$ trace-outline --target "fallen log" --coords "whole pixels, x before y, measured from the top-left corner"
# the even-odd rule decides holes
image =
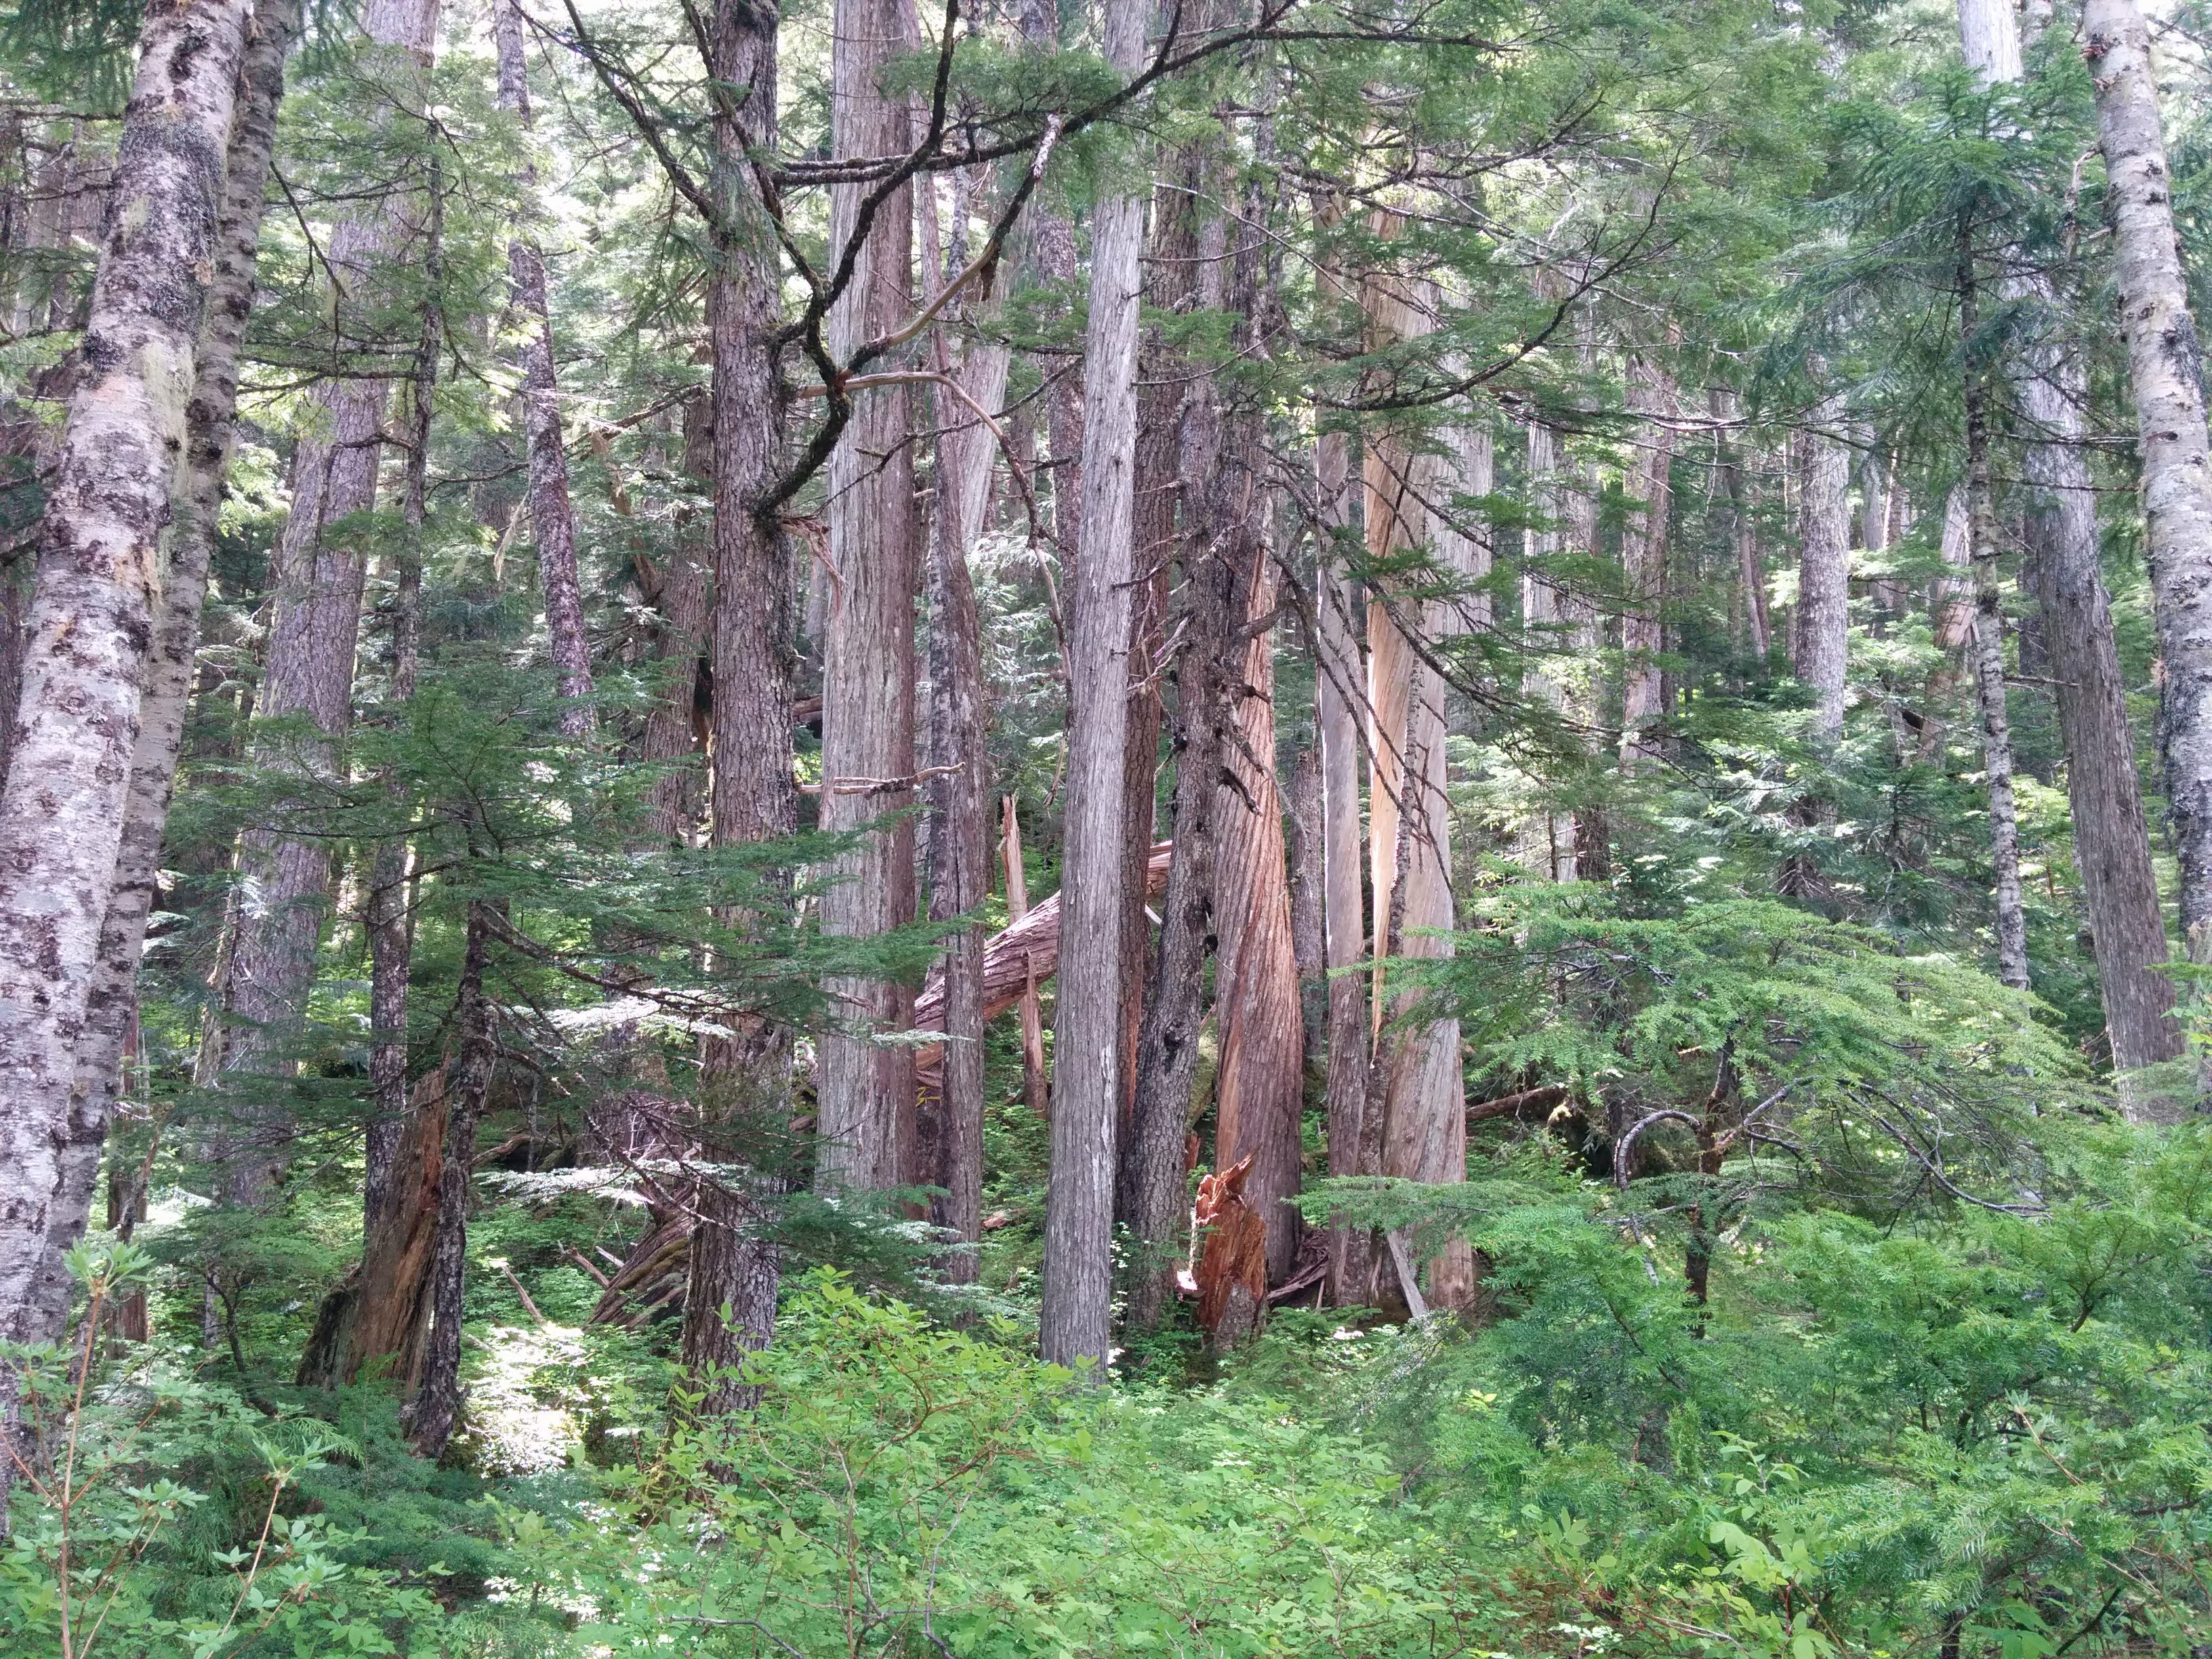
[[[1027,985],[1051,978],[1056,970],[1060,944],[1060,896],[1057,893],[1037,902],[1021,920],[989,939],[984,959],[984,1017],[987,1021],[1019,1005]],[[941,970],[931,974],[916,1003],[913,1025],[918,1030],[944,1030],[944,986]],[[1146,865],[1146,890],[1148,900],[1159,897],[1165,892],[1173,843],[1164,841],[1152,847]],[[916,1050],[916,1075],[924,1091],[933,1094],[939,1084],[941,1047],[933,1044]]]

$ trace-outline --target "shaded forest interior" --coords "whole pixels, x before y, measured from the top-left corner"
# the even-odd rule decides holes
[[[2212,453],[2197,323],[2212,294],[2212,9],[2189,0],[9,0],[0,40],[0,1651],[28,1656],[1274,1655],[2005,1659],[2212,1650]]]

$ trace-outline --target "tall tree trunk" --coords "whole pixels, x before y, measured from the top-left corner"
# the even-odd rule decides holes
[[[711,20],[711,76],[732,94],[719,104],[714,130],[717,193],[726,221],[710,228],[717,256],[708,294],[711,359],[714,587],[712,836],[718,846],[735,846],[789,836],[797,827],[791,702],[794,663],[788,542],[777,521],[761,509],[780,462],[787,391],[778,372],[777,345],[782,322],[780,254],[767,205],[756,192],[749,157],[774,150],[777,129],[777,12],[752,0],[720,0]],[[750,1179],[704,1182],[696,1195],[681,1358],[711,1414],[756,1405],[759,1393],[737,1370],[745,1354],[765,1347],[774,1336],[780,1260],[765,1212],[784,1179],[774,1167]],[[793,1037],[788,1028],[762,1018],[708,1049],[702,1133],[711,1156],[735,1162],[726,1140],[773,1140],[789,1127]]]
[[[1725,489],[1729,503],[1729,516],[1735,549],[1738,581],[1742,592],[1752,651],[1762,666],[1771,655],[1772,639],[1764,566],[1754,520],[1746,459],[1741,441],[1723,441],[1721,452]],[[1733,394],[1717,389],[1711,394],[1711,413],[1717,421],[1737,419],[1738,405]]]
[[[1968,361],[1964,391],[1968,472],[1967,489],[1974,580],[1973,657],[1991,840],[1999,976],[2008,986],[2026,990],[2029,981],[2013,777],[2013,757],[2006,695],[2002,613],[1996,563],[2000,553],[1990,465],[1986,376],[1971,356],[1976,347],[1978,311],[1970,231],[1962,224],[1960,258],[1960,322]]]
[[[256,764],[268,773],[296,773],[307,791],[337,775],[340,744],[349,726],[367,547],[357,537],[325,532],[374,505],[388,383],[348,378],[320,385],[315,395],[327,434],[302,438],[293,458],[293,501],[274,561],[275,601],[257,713]],[[239,882],[220,1019],[210,1031],[199,1070],[204,1080],[221,1074],[288,1076],[292,1072],[331,879],[329,842],[259,827],[240,836]],[[267,1199],[287,1158],[289,1139],[280,1112],[247,1091],[232,1103],[216,1150],[225,1201],[253,1205]],[[373,290],[384,262],[405,258],[419,228],[419,206],[406,191],[395,191],[368,204],[334,231],[328,258],[348,294]],[[371,0],[364,26],[392,70],[397,108],[410,112],[426,90],[435,34],[438,0]],[[278,737],[268,726],[304,717],[312,736]]]
[[[1064,563],[1072,568],[1080,543],[1083,492],[1081,461],[1085,448],[1084,378],[1065,362],[1048,356],[1040,366],[1048,376],[1045,432],[1051,481],[1054,538]],[[1066,212],[1048,198],[1034,201],[1025,215],[1029,261],[1037,277],[1062,288],[1073,300],[1078,265],[1073,226]],[[1055,53],[1061,49],[1060,0],[1020,0],[1020,25],[1024,48],[1034,52]]]
[[[560,730],[566,738],[580,738],[591,732],[592,680],[584,615],[549,307],[547,273],[536,236],[525,230],[512,239],[507,248],[511,298],[525,334],[520,356],[524,375],[522,398],[528,472],[528,501],[553,661],[561,696]],[[521,15],[517,0],[495,0],[494,19],[498,69],[498,107],[515,117],[526,142],[532,125]],[[537,182],[535,164],[526,162],[517,180],[519,211],[533,213]]]
[[[2092,74],[2115,235],[2116,271],[2138,428],[2147,541],[2165,678],[2160,734],[2173,835],[2181,869],[2180,921],[2193,955],[2212,954],[2212,444],[2208,444],[2200,340],[2191,311],[2171,204],[2171,184],[2145,23],[2134,0],[2085,0],[2083,50]]]
[[[383,1224],[390,1205],[392,1164],[409,1110],[407,1018],[413,933],[408,899],[411,875],[410,840],[404,834],[390,834],[379,844],[373,859],[365,906],[365,927],[371,955],[371,1079],[375,1104],[367,1133],[363,1199],[365,1238]],[[408,443],[402,504],[402,532],[391,619],[391,664],[386,694],[393,718],[401,719],[417,687],[420,656],[422,531],[427,508],[428,455],[442,331],[439,307],[426,306],[409,395]],[[433,198],[428,269],[434,286],[441,260],[441,205]],[[396,769],[385,786],[396,810],[404,816],[409,795],[404,779]]]
[[[653,599],[660,617],[654,650],[663,678],[647,714],[641,745],[641,760],[665,769],[650,786],[649,814],[655,834],[665,845],[689,844],[701,814],[701,722],[702,667],[709,643],[711,531],[698,522],[689,507],[679,507],[667,566],[653,574]],[[683,417],[683,469],[688,481],[711,489],[714,401],[710,388],[686,402]]]
[[[1798,679],[1814,696],[1810,738],[1817,749],[1830,749],[1840,741],[1844,728],[1848,651],[1850,513],[1849,498],[1850,452],[1832,434],[1842,422],[1841,398],[1831,396],[1818,404],[1802,439],[1804,454],[1800,520],[1799,598],[1796,611],[1793,660]]]
[[[1060,975],[1039,1350],[1048,1361],[1066,1364],[1089,1358],[1103,1370],[1110,1338],[1111,1249],[1115,1133],[1121,1097],[1119,1009],[1127,878],[1123,852],[1133,538],[1135,364],[1145,198],[1133,191],[1106,193],[1094,208],[1091,295],[1085,375],[1081,523],[1069,642],[1072,671],[1062,908],[1064,937],[1093,945],[1069,951]],[[1149,7],[1128,3],[1106,11],[1106,59],[1126,77],[1142,67]]]
[[[1132,1332],[1157,1328],[1167,1304],[1188,1206],[1186,1136],[1205,1012],[1205,965],[1216,947],[1218,816],[1231,802],[1224,787],[1237,617],[1243,614],[1237,567],[1211,539],[1194,526],[1186,543],[1180,649],[1173,662],[1176,707],[1170,735],[1175,777],[1172,860],[1164,900],[1154,993],[1145,1008],[1139,1046],[1132,1141],[1121,1152],[1120,1208],[1134,1241],[1125,1320]],[[1209,401],[1186,418],[1185,453],[1194,472],[1217,471],[1218,428]]]
[[[918,578],[909,398],[903,385],[856,393],[848,425],[829,466],[830,561],[837,579],[824,641],[821,827],[848,832],[897,813],[836,860],[820,908],[825,932],[849,938],[870,939],[914,921],[915,913],[912,776],[915,774],[915,610]],[[841,976],[829,985],[854,1030],[825,1035],[820,1042],[817,1179],[826,1186],[888,1189],[912,1177],[917,1112],[912,1049],[873,1039],[911,1025],[913,992],[892,980]],[[884,66],[908,48],[904,8],[896,0],[837,0],[834,27],[833,153],[842,157],[902,152],[912,143],[908,105],[879,87]],[[912,312],[912,199],[904,187],[884,202],[866,236],[848,290],[830,315],[830,349],[842,362],[866,341],[894,332]],[[830,246],[845,249],[872,184],[833,185]]]
[[[2207,447],[2201,350],[2179,248],[2157,89],[2150,70],[2150,36],[2132,0],[2087,0],[2082,17],[2090,75],[2097,88],[2097,122],[2117,245],[2119,301],[2143,465],[2143,506],[2166,686],[2159,735],[2166,758],[2166,790],[2181,864],[2181,926],[2193,957],[2212,952],[2212,447]],[[2142,1115],[2166,1115],[2173,1106],[2142,1102]]]
[[[1553,658],[1565,651],[1573,600],[1549,573],[1548,566],[1559,556],[1565,540],[1560,526],[1570,518],[1570,494],[1558,431],[1534,419],[1527,426],[1526,493],[1532,520],[1526,533],[1527,558],[1520,590],[1523,647],[1532,658],[1523,668],[1523,690],[1531,702],[1545,704],[1564,715],[1568,713],[1566,691],[1550,665]],[[1540,879],[1556,882],[1577,880],[1577,826],[1574,813],[1556,811],[1547,803],[1528,815],[1519,833],[1518,861]],[[1376,937],[1382,938],[1383,890],[1377,888]],[[1375,535],[1371,516],[1369,532],[1370,547]],[[1385,843],[1376,839],[1377,858]]]
[[[2168,956],[2110,607],[2100,567],[2096,496],[2083,446],[2087,378],[2078,344],[2058,336],[2032,340],[2007,366],[2030,435],[2023,465],[2029,489],[2024,573],[2042,617],[2064,750],[2075,848],[2116,1071],[2122,1074],[2123,1103],[2131,1113],[2143,1109],[2125,1074],[2181,1057],[2185,1037],[2173,1012],[2174,981],[2159,969]],[[1961,0],[1961,40],[1968,63],[1993,81],[2014,81],[2022,72],[2020,40],[2008,9],[1991,0]],[[2007,282],[2007,300],[2055,302],[2049,282],[2033,276]]]
[[[936,511],[930,568],[931,650],[930,757],[933,769],[947,768],[929,783],[929,917],[947,922],[975,911],[988,897],[990,782],[981,619],[967,559],[987,520],[996,453],[994,436],[962,399],[945,390],[937,405]],[[932,1218],[961,1245],[945,1261],[945,1277],[956,1283],[975,1283],[979,1266],[973,1247],[980,1241],[985,1073],[984,959],[987,932],[979,920],[955,932],[945,950],[945,1042],[937,1099],[922,1140],[930,1156],[921,1176],[943,1194],[932,1203]],[[956,375],[975,404],[996,416],[1004,401],[1011,353],[1001,343],[971,338],[956,370],[939,331],[938,369]],[[967,263],[963,224],[955,226],[944,264],[946,279]]]
[[[467,1221],[477,1131],[498,1059],[493,1008],[483,988],[491,924],[489,902],[471,900],[455,1023],[459,1045],[444,1072],[445,1136],[437,1172],[434,1235],[427,1285],[428,1321],[420,1384],[403,1413],[403,1425],[418,1454],[434,1460],[442,1455],[459,1417],[459,1361],[465,1300]]]
[[[1667,592],[1667,541],[1670,511],[1675,390],[1668,371],[1641,355],[1629,365],[1629,410],[1655,417],[1636,431],[1638,448],[1626,480],[1631,514],[1623,536],[1624,574],[1631,603],[1623,613],[1624,694],[1621,763],[1626,773],[1657,754],[1649,730],[1661,715],[1662,681],[1659,657],[1664,647],[1663,613]]]
[[[40,1270],[37,1329],[56,1334],[63,1328],[70,1287],[63,1261],[87,1224],[101,1151],[120,1089],[125,1052],[137,1012],[136,986],[146,930],[158,885],[161,845],[190,702],[197,647],[236,402],[239,352],[254,294],[260,222],[287,56],[299,32],[300,8],[289,1],[258,9],[243,49],[213,252],[213,274],[198,345],[192,395],[185,408],[185,471],[174,488],[166,568],[155,616],[123,826],[78,1051],[76,1079],[51,1226],[49,1253]]]
[[[1366,953],[1360,789],[1361,731],[1366,673],[1359,644],[1357,583],[1346,567],[1359,556],[1360,481],[1352,471],[1350,437],[1341,428],[1323,423],[1316,441],[1316,490],[1322,538],[1316,558],[1316,717],[1322,769],[1325,949],[1328,971],[1326,1103],[1328,1173],[1332,1178],[1380,1172],[1360,1167],[1361,1121],[1367,1083],[1370,1040],[1367,976],[1348,972]],[[1339,1226],[1330,1231],[1328,1296],[1339,1306],[1359,1300],[1371,1279],[1368,1230]],[[1342,308],[1358,302],[1331,248],[1327,244],[1318,273],[1324,299]],[[1314,204],[1317,229],[1326,232],[1341,222],[1342,199],[1323,195]]]
[[[1219,1050],[1215,1168],[1225,1170],[1249,1156],[1253,1165],[1243,1189],[1246,1203],[1266,1224],[1267,1269],[1271,1283],[1286,1278],[1297,1249],[1300,1221],[1290,1203],[1300,1186],[1300,1126],[1304,1100],[1304,1029],[1292,931],[1281,794],[1275,775],[1273,629],[1261,625],[1276,606],[1278,594],[1265,548],[1267,503],[1258,477],[1252,474],[1243,505],[1255,545],[1242,623],[1256,631],[1246,644],[1231,691],[1232,714],[1218,818],[1216,908],[1218,919],[1216,1024]]]
[[[61,1215],[65,1171],[89,1194],[90,1170],[67,1171],[92,993],[100,976],[104,928],[131,810],[141,703],[178,458],[188,440],[203,313],[212,283],[237,83],[251,13],[234,0],[202,0],[147,12],[118,155],[115,202],[96,276],[78,381],[71,398],[40,539],[10,771],[0,800],[0,1337],[21,1342],[53,1340],[67,1310],[52,1251],[83,1224]],[[15,1413],[15,1373],[0,1366],[0,1419],[11,1432]]]
[[[1384,1023],[1410,1012],[1415,993],[1389,990],[1385,976],[1391,957],[1431,957],[1449,954],[1455,917],[1446,779],[1444,686],[1420,659],[1421,647],[1457,628],[1459,600],[1411,600],[1383,590],[1369,597],[1370,869],[1376,919],[1375,1010],[1379,1031],[1363,1113],[1381,1105],[1380,1173],[1433,1184],[1465,1179],[1465,1115],[1457,1021],[1447,1019],[1408,1028]],[[1366,527],[1370,556],[1379,561],[1427,542],[1447,580],[1482,574],[1480,546],[1442,511],[1457,495],[1488,493],[1490,451],[1486,434],[1468,434],[1450,459],[1413,455],[1402,441],[1381,436],[1370,441],[1366,470]],[[1364,286],[1370,330],[1378,343],[1412,339],[1437,327],[1438,296],[1427,280],[1376,276]],[[1474,1293],[1473,1254],[1464,1241],[1454,1241],[1429,1263],[1429,1301],[1445,1307],[1464,1307]],[[1363,1121],[1363,1134],[1372,1139],[1376,1127]]]
[[[1969,574],[1936,577],[1929,595],[1934,643],[1941,656],[1929,677],[1917,756],[1919,764],[1931,764],[1941,755],[1946,735],[1944,708],[1964,670],[1960,660],[1971,643],[1974,620],[1974,583]],[[1939,547],[1941,558],[1945,567],[1969,573],[1972,566],[1971,524],[1968,493],[1964,485],[1955,485],[1947,495]]]

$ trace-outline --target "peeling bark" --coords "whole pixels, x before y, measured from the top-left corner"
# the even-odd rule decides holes
[[[822,829],[848,832],[889,817],[834,863],[820,908],[825,933],[869,939],[912,922],[916,915],[912,787],[841,787],[841,780],[910,780],[915,767],[915,606],[919,581],[910,401],[906,386],[896,384],[854,394],[851,420],[828,466],[830,559],[836,577],[824,638]],[[908,1027],[913,993],[893,981],[852,976],[827,982],[852,1030],[824,1034],[819,1043],[817,1181],[826,1188],[890,1189],[913,1178],[916,1104],[911,1049],[872,1038]],[[902,152],[912,143],[908,104],[884,94],[878,83],[886,64],[908,49],[908,24],[899,0],[837,0],[834,27],[833,154],[842,157]],[[842,362],[864,342],[894,332],[911,313],[912,191],[902,186],[881,204],[859,256],[850,288],[830,316],[829,349]],[[830,246],[844,249],[872,184],[833,185]]]
[[[128,820],[161,579],[161,544],[190,430],[198,349],[222,221],[225,168],[250,13],[241,0],[200,0],[149,10],[118,151],[115,194],[42,533],[8,783],[0,798],[0,1338],[37,1341],[58,1337],[67,1300],[55,1294],[53,1248],[83,1223],[59,1216],[64,1172],[107,912]],[[14,1372],[0,1371],[0,1416],[14,1417]]]
[[[2086,0],[2084,51],[2094,83],[2115,243],[2116,272],[2140,445],[2142,501],[2165,682],[2160,734],[2172,833],[2181,869],[2180,921],[2193,954],[2212,948],[2212,443],[2208,443],[2201,344],[2191,310],[2172,208],[2171,185],[2146,26],[2135,0]]]
[[[197,349],[193,393],[186,407],[183,467],[174,489],[162,586],[156,608],[125,816],[81,1042],[67,1143],[62,1150],[48,1259],[40,1271],[39,1328],[58,1332],[65,1317],[70,1285],[63,1261],[88,1221],[100,1154],[121,1088],[124,1057],[137,1010],[136,986],[148,922],[156,895],[161,846],[190,702],[200,626],[235,409],[240,348],[252,303],[263,204],[288,54],[299,32],[300,8],[287,2],[258,8],[241,58],[207,302]]]

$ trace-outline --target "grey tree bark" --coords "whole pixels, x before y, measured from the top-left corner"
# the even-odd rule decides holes
[[[1656,757],[1656,749],[1649,730],[1662,713],[1662,675],[1658,659],[1664,647],[1668,529],[1670,513],[1675,387],[1667,369],[1642,354],[1629,364],[1628,408],[1653,417],[1633,434],[1637,449],[1626,478],[1631,518],[1623,532],[1624,576],[1632,603],[1623,612],[1622,641],[1625,665],[1621,761],[1623,771],[1632,773],[1639,763]]]
[[[987,520],[996,452],[994,436],[969,404],[996,416],[1005,400],[1010,349],[998,342],[971,338],[956,367],[939,331],[938,370],[957,377],[967,398],[943,391],[937,401],[936,509],[930,560],[931,668],[930,746],[932,769],[948,768],[929,781],[929,918],[945,922],[974,911],[988,896],[990,781],[981,621],[968,560]],[[945,951],[945,1044],[937,1099],[923,1138],[928,1156],[921,1176],[943,1194],[933,1202],[933,1219],[963,1247],[980,1241],[985,1064],[984,926],[975,921],[953,933]],[[980,1266],[972,1247],[949,1255],[944,1270],[952,1283],[974,1283]],[[964,225],[956,225],[943,263],[947,279],[967,263]]]
[[[252,14],[242,0],[200,0],[146,14],[83,347],[40,539],[9,778],[0,799],[0,1338],[40,1341],[59,1334],[52,1252],[92,994],[100,975],[104,928],[127,822],[161,562],[161,541],[189,427],[202,321],[214,275],[238,76]],[[15,1374],[0,1370],[0,1417],[14,1420]]]
[[[2115,1064],[2126,1099],[2135,1092],[2125,1075],[2181,1056],[2185,1037],[2173,1013],[2174,981],[2158,969],[2168,956],[2107,592],[2101,573],[2095,494],[2086,457],[2083,410],[2087,407],[2087,374],[2078,343],[2048,331],[2027,342],[2005,365],[2027,431],[2024,469],[2029,493],[2023,574],[2042,617],[2064,749],[2075,854]],[[2021,73],[2021,37],[2009,10],[1996,0],[1962,0],[1959,18],[1967,63],[1994,82],[2014,81]],[[2056,298],[2047,281],[2015,277],[2005,283],[2006,298],[2051,307]]]
[[[261,216],[288,54],[299,32],[300,7],[290,0],[257,6],[241,58],[210,287],[196,355],[195,383],[186,410],[183,471],[175,487],[162,586],[155,618],[125,813],[81,1042],[67,1142],[62,1150],[50,1249],[40,1275],[39,1329],[58,1334],[65,1320],[70,1286],[63,1260],[82,1232],[90,1212],[100,1154],[120,1090],[125,1046],[135,1012],[137,975],[157,885],[161,844],[189,707],[200,625],[235,409],[240,348],[253,300]]]
[[[2134,0],[2086,0],[2084,51],[2094,83],[2116,253],[2115,269],[2137,423],[2148,556],[2165,679],[2160,735],[2172,832],[2181,868],[2180,921],[2192,954],[2212,951],[2212,446],[2208,441],[2199,337],[2190,308],[2171,203],[2171,185],[2146,25]]]
[[[781,259],[769,203],[761,197],[748,156],[774,149],[777,130],[778,11],[758,0],[720,0],[710,21],[711,75],[730,94],[717,102],[714,131],[718,222],[709,227],[716,257],[708,290],[714,592],[712,642],[715,698],[710,833],[718,846],[740,845],[790,835],[797,827],[791,704],[794,659],[789,542],[765,501],[780,464],[787,392],[778,367]],[[681,1357],[709,1415],[757,1405],[759,1393],[737,1370],[745,1354],[765,1347],[774,1336],[781,1261],[764,1212],[785,1179],[775,1170],[725,1175],[701,1184],[690,1262]],[[708,1051],[702,1133],[709,1154],[727,1161],[788,1129],[793,1038],[787,1027],[761,1018]]]
[[[487,901],[470,902],[465,946],[454,1020],[459,1048],[445,1071],[446,1135],[438,1174],[435,1231],[428,1288],[431,1323],[424,1343],[422,1381],[403,1412],[402,1425],[419,1455],[435,1460],[443,1455],[460,1414],[459,1359],[465,1299],[467,1223],[476,1133],[498,1060],[494,1011],[484,986],[491,923]]]
[[[341,744],[350,724],[355,661],[365,574],[366,547],[351,535],[328,532],[374,505],[389,384],[381,380],[325,381],[315,392],[325,432],[302,438],[294,455],[292,504],[274,561],[275,601],[256,714],[255,763],[268,772],[295,774],[308,793],[336,779]],[[240,836],[238,885],[220,1018],[210,1030],[198,1066],[203,1080],[285,1078],[291,1073],[331,884],[329,843],[259,825]],[[231,1091],[230,1127],[216,1139],[224,1200],[238,1205],[264,1202],[286,1161],[289,1145],[280,1110],[247,1085]],[[371,291],[386,261],[404,258],[420,228],[420,204],[402,191],[367,204],[333,232],[328,259],[350,294]],[[410,108],[423,95],[434,45],[438,0],[371,0],[363,19],[368,36],[386,63],[399,108]],[[270,729],[273,722],[304,722],[306,735],[293,737]]]
[[[1980,367],[1968,363],[1964,392],[1968,468],[1967,491],[1974,585],[1973,659],[1990,832],[1999,978],[2008,986],[2026,990],[2029,982],[2024,909],[2021,884],[2018,826],[2013,782],[2013,756],[2006,693],[2002,611],[1998,577],[1999,540],[1990,465],[1987,383]],[[1962,240],[1961,330],[1971,350],[1978,317],[1971,244]]]
[[[915,919],[913,805],[915,764],[915,606],[919,577],[909,392],[896,384],[854,393],[851,419],[828,467],[830,562],[836,575],[824,642],[821,828],[850,832],[897,813],[835,862],[820,909],[826,933],[872,939]],[[872,1039],[910,1027],[914,993],[894,981],[853,976],[827,985],[850,1028],[820,1041],[817,1180],[826,1187],[886,1189],[913,1176],[917,1103],[911,1048]],[[884,67],[908,47],[906,14],[897,0],[838,0],[834,23],[833,153],[844,157],[902,152],[912,143],[907,101],[881,90]],[[912,193],[902,187],[878,211],[847,293],[830,315],[829,349],[842,362],[866,341],[894,332],[912,312]],[[830,246],[845,248],[872,184],[833,186]]]
[[[1065,1365],[1091,1360],[1103,1371],[1110,1340],[1111,1252],[1115,1133],[1121,1096],[1119,993],[1122,977],[1127,663],[1133,569],[1133,484],[1135,427],[1134,376],[1145,198],[1131,191],[1104,195],[1094,209],[1090,313],[1085,368],[1081,525],[1070,630],[1072,675],[1062,903],[1062,963],[1059,980],[1040,1341],[1042,1358]],[[1126,77],[1141,68],[1149,7],[1128,3],[1106,11],[1106,59]]]
[[[1816,747],[1829,748],[1840,741],[1844,728],[1848,647],[1850,514],[1849,501],[1850,452],[1832,434],[1838,429],[1844,415],[1841,398],[1831,395],[1817,406],[1803,437],[1800,525],[1799,593],[1795,629],[1793,660],[1798,679],[1814,695],[1811,737]]]
[[[524,334],[519,355],[525,378],[521,395],[527,453],[528,499],[552,657],[562,702],[558,719],[562,735],[579,739],[592,730],[592,680],[584,615],[549,307],[548,281],[543,252],[534,234],[525,229],[508,243],[510,300]],[[494,20],[498,69],[498,106],[515,118],[526,141],[532,125],[521,15],[516,0],[495,0]],[[537,182],[535,164],[526,163],[517,184],[517,210],[526,216],[534,210]]]

